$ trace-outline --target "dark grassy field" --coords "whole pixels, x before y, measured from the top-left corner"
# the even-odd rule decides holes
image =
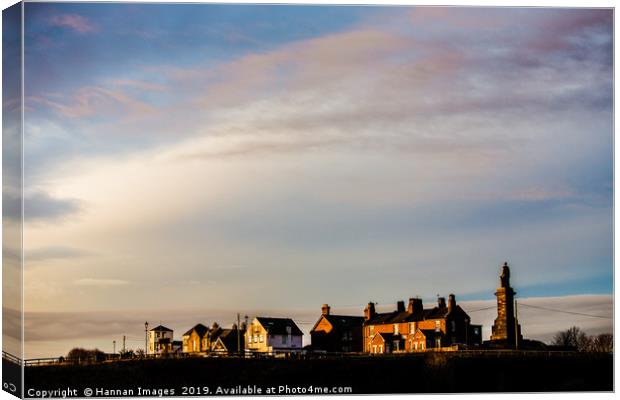
[[[75,388],[82,394],[84,388],[99,388],[112,389],[163,388],[173,389],[176,396],[188,391],[182,387],[209,387],[209,394],[215,394],[218,387],[226,388],[255,385],[263,389],[260,394],[267,394],[265,388],[275,387],[278,395],[279,386],[304,387],[311,385],[324,387],[349,386],[354,394],[388,393],[518,392],[577,391],[613,391],[613,357],[609,354],[530,353],[506,354],[499,356],[495,353],[470,355],[459,353],[429,353],[417,355],[376,357],[357,357],[322,359],[260,359],[204,358],[141,360],[85,366],[46,366],[25,368],[26,388],[44,389]]]

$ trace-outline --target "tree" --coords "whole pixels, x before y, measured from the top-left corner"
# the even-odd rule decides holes
[[[134,357],[134,351],[132,350],[127,349],[124,351],[119,352],[121,360],[122,359],[130,359]]]
[[[100,362],[105,360],[105,353],[99,350],[100,349],[89,350],[82,348],[74,348],[70,350],[67,356],[67,361],[77,363],[96,362]]]
[[[554,337],[552,344],[557,346],[568,347],[572,347],[580,351],[588,351],[590,346],[590,338],[579,328],[574,326],[564,331],[558,332]]]
[[[589,351],[598,352],[613,352],[613,334],[600,334],[591,338],[591,343]]]

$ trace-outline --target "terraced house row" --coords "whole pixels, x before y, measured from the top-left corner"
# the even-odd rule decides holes
[[[311,332],[313,350],[320,350],[332,352],[363,352],[377,354],[382,353],[427,351],[428,349],[464,346],[476,346],[482,344],[481,325],[470,324],[470,316],[456,303],[455,295],[450,294],[447,304],[445,298],[440,297],[436,306],[424,309],[422,300],[418,298],[410,298],[406,308],[404,301],[397,302],[396,310],[384,313],[377,313],[373,302],[367,304],[363,317],[332,315],[328,305],[323,305],[321,317]]]

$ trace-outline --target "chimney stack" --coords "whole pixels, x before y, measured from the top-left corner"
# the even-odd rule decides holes
[[[445,297],[438,297],[438,306],[439,308],[443,308],[446,307],[446,301]]]
[[[322,311],[322,315],[330,315],[330,306],[327,304],[323,304],[321,310]]]
[[[375,312],[375,307],[374,303],[371,302],[370,301],[364,311],[364,316],[365,320],[368,320],[374,317],[376,313]]]
[[[404,312],[405,310],[405,306],[404,301],[398,301],[397,304],[397,311],[400,312]]]
[[[448,312],[451,312],[454,308],[455,310],[456,304],[455,296],[454,294],[450,294],[449,296],[448,303]]]
[[[410,314],[421,312],[423,308],[422,300],[418,298],[410,298],[409,300],[407,312]]]

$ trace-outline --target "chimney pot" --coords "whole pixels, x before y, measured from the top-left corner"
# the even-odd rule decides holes
[[[423,309],[422,300],[418,298],[410,298],[409,300],[407,312],[411,314],[419,312]]]
[[[450,311],[456,307],[456,302],[454,293],[449,295],[448,306],[448,310]]]
[[[404,312],[405,310],[405,306],[404,301],[398,301],[397,304],[397,311],[400,312]]]
[[[438,307],[442,308],[445,307],[446,307],[446,301],[445,297],[439,297],[438,300]]]
[[[330,306],[327,304],[323,304],[321,309],[322,311],[322,315],[329,315],[330,313]]]
[[[370,301],[364,311],[364,314],[365,320],[368,320],[374,317],[375,315],[375,307],[374,303],[371,302]]]

